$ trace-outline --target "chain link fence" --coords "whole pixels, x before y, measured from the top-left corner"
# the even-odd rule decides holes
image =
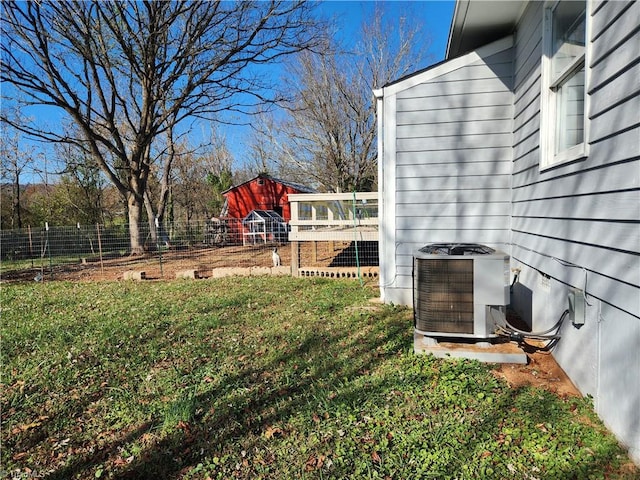
[[[147,279],[165,279],[174,278],[187,269],[196,272],[198,277],[209,277],[216,268],[274,267],[274,248],[279,258],[280,267],[314,268],[318,269],[378,266],[378,244],[370,241],[356,242],[343,241],[301,242],[292,244],[288,240],[289,226],[280,220],[255,218],[250,221],[230,218],[226,219],[213,218],[208,220],[186,224],[170,224],[158,229],[146,224],[139,227],[144,243],[144,255],[131,255],[129,231],[128,225],[110,225],[43,226],[0,231],[0,279],[5,281],[92,280],[119,280],[129,271],[143,271]]]

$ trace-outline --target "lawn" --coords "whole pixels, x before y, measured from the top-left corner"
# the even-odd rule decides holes
[[[64,283],[56,282],[3,285],[1,294],[2,314],[2,464],[0,478],[75,478],[296,479],[300,478],[477,479],[538,479],[635,478],[639,472],[594,414],[589,399],[559,398],[545,390],[528,387],[513,389],[492,373],[492,366],[469,361],[438,360],[412,353],[412,322],[410,309],[371,304],[375,291],[354,281],[257,277],[197,281]]]

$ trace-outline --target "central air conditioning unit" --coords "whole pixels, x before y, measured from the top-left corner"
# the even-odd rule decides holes
[[[414,257],[414,325],[416,333],[431,337],[463,337],[488,338],[496,336],[495,327],[497,322],[504,324],[506,307],[510,301],[509,268],[509,255],[483,245],[451,243],[453,244],[429,244],[417,251]]]

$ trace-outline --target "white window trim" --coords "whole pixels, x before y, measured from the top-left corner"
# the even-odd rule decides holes
[[[553,49],[552,42],[552,12],[560,2],[559,0],[545,2],[543,14],[543,32],[541,72],[540,127],[540,158],[539,167],[541,171],[557,167],[587,157],[589,153],[589,99],[588,88],[590,76],[589,65],[590,54],[591,14],[591,0],[586,0],[585,25],[585,38],[584,59],[578,58],[570,65],[552,82],[552,62],[551,58]],[[583,142],[556,154],[555,149],[557,103],[552,89],[564,81],[582,62],[584,62],[585,78],[584,111]]]

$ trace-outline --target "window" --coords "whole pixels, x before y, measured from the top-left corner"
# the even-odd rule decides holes
[[[543,87],[541,109],[541,169],[581,158],[586,156],[586,121],[585,110],[586,100],[585,77],[587,28],[586,1],[559,1],[545,9],[544,30]]]

